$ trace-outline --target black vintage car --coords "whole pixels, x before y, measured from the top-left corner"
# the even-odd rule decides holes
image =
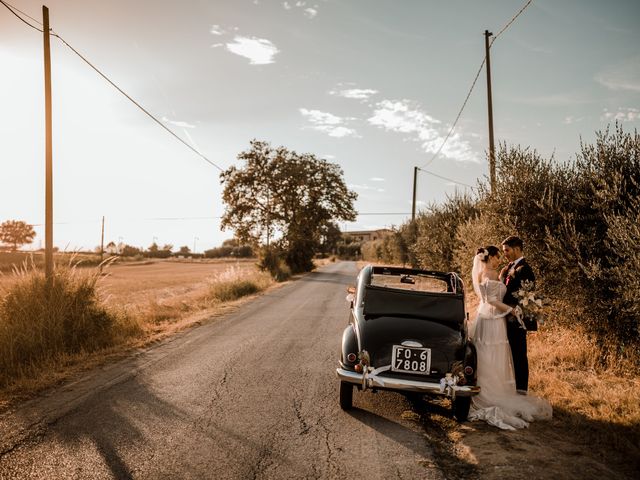
[[[476,356],[474,348],[466,333],[464,290],[463,283],[457,274],[413,269],[367,265],[359,272],[356,286],[348,288],[351,305],[349,323],[343,332],[341,357],[337,374],[340,380],[340,405],[344,410],[352,408],[354,387],[361,391],[382,389],[415,394],[431,394],[451,397],[454,416],[460,421],[466,420],[469,410],[471,397],[481,390],[476,384]]]

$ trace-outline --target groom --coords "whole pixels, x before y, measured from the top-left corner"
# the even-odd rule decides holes
[[[523,281],[535,282],[535,276],[532,269],[523,257],[523,242],[518,236],[509,236],[502,243],[503,253],[510,263],[500,271],[500,280],[506,285],[507,289],[503,302],[511,306],[515,306],[519,303],[514,295],[521,287]],[[529,373],[527,353],[527,331],[520,324],[514,315],[508,315],[507,320],[507,335],[512,354],[517,393],[527,395]]]

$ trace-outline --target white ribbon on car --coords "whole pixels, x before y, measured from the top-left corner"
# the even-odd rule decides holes
[[[455,388],[454,388],[457,384],[457,376],[452,376],[451,374],[447,374],[446,376],[440,379],[440,393],[446,393],[448,396],[455,397]]]

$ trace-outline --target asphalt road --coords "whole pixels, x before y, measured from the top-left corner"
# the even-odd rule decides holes
[[[443,475],[433,464],[432,453],[420,425],[401,416],[409,407],[403,396],[385,391],[376,394],[354,392],[354,410],[346,414],[338,406],[338,381],[335,374],[342,331],[347,322],[346,285],[355,282],[356,264],[344,262],[329,265],[243,305],[233,313],[188,331],[121,362],[109,365],[0,417],[0,479],[142,478],[249,479],[333,478],[372,479],[441,479]]]

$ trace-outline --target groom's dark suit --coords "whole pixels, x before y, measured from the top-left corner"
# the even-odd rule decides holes
[[[528,379],[529,373],[527,351],[526,330],[521,327],[517,320],[512,314],[507,317],[507,336],[511,348],[514,367],[516,385],[516,389],[525,391],[528,390]],[[511,306],[517,306],[518,300],[512,295],[521,288],[522,282],[527,280],[535,283],[535,276],[533,270],[523,257],[513,268],[513,263],[510,263],[501,275],[501,279],[506,285],[507,291],[503,300],[504,303]]]

